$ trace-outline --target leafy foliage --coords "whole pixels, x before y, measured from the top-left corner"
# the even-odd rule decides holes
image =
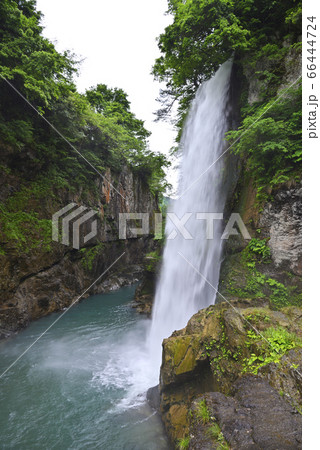
[[[269,277],[266,281],[266,282],[269,286],[271,290],[270,300],[276,309],[280,309],[281,308],[289,305],[290,303],[289,298],[290,294],[288,288],[287,288],[281,283],[274,279],[270,278]],[[295,303],[292,298],[291,300],[291,304]]]
[[[286,285],[275,279],[268,276],[268,268],[266,267],[270,262],[270,249],[267,244],[268,238],[262,239],[252,238],[246,247],[238,256],[236,266],[231,268],[228,280],[222,280],[228,294],[242,298],[269,298],[272,305],[273,309],[280,309],[284,307],[292,305],[301,306],[301,293],[299,287],[290,283]],[[288,273],[286,277],[290,278],[292,274]],[[241,273],[241,280],[238,278]]]
[[[151,134],[144,127],[143,121],[136,119],[134,115],[130,110],[130,103],[125,92],[121,89],[116,88],[112,89],[103,84],[99,84],[94,88],[87,90],[85,95],[91,106],[99,113],[106,117],[112,118],[116,123],[121,125],[129,131],[133,132],[134,135],[142,139],[146,139]]]
[[[218,443],[217,450],[227,450],[230,448],[226,441],[225,440],[224,436],[218,424],[214,422],[207,431],[208,436]]]
[[[146,260],[144,267],[146,271],[151,273],[155,273],[158,266],[162,258],[161,249],[161,247],[160,246],[157,250],[150,252],[145,256],[145,262]]]
[[[46,242],[47,229],[42,222],[42,214],[34,199],[58,197],[60,188],[76,193],[84,200],[88,194],[97,193],[97,171],[104,174],[107,167],[119,173],[124,165],[129,166],[139,177],[147,188],[157,197],[166,187],[164,168],[169,164],[164,155],[154,153],[149,149],[147,140],[150,134],[144,127],[143,121],[137,119],[131,111],[127,95],[121,88],[108,88],[104,83],[91,88],[84,95],[77,93],[72,77],[77,71],[77,61],[69,52],[59,53],[51,42],[42,36],[41,13],[36,11],[36,0],[2,0],[0,4],[1,27],[0,32],[0,138],[1,168],[6,176],[11,176],[23,180],[20,192],[11,192],[6,202],[1,205],[3,213],[0,220],[3,241],[16,242],[16,248],[22,248],[26,230],[38,230],[38,241]],[[36,186],[45,188],[46,196],[35,196]],[[8,219],[12,221],[11,225],[7,224]],[[77,151],[87,160],[81,158]]]
[[[168,10],[173,16],[173,23],[166,28],[159,38],[159,47],[162,54],[155,62],[153,72],[156,78],[167,83],[166,88],[161,95],[165,107],[159,111],[159,117],[167,114],[170,110],[173,101],[179,99],[180,103],[180,112],[182,116],[201,82],[211,77],[221,64],[235,54],[237,61],[243,60],[245,56],[250,55],[247,61],[253,65],[263,56],[269,58],[270,64],[269,76],[276,76],[285,52],[282,45],[283,38],[289,36],[295,40],[300,33],[301,13],[301,1],[287,0],[280,2],[268,2],[263,0],[168,0]]]
[[[206,402],[204,399],[200,401],[197,406],[197,410],[196,412],[198,419],[199,419],[205,424],[209,422],[210,418],[208,409],[206,403]]]
[[[51,251],[51,220],[46,219],[33,209],[34,204],[41,202],[46,198],[53,198],[52,187],[50,181],[46,178],[39,178],[36,182],[30,183],[29,186],[22,186],[20,190],[11,195],[6,202],[0,203],[0,241],[6,243],[10,243],[10,247],[15,247],[19,250],[28,253],[31,249],[40,248],[44,251]]]
[[[2,0],[0,7],[2,24],[0,32],[0,139],[3,143],[11,145],[17,153],[12,167],[16,168],[25,165],[26,169],[44,171],[54,168],[66,179],[77,181],[79,186],[87,184],[88,176],[93,182],[96,174],[59,135],[46,124],[6,82],[4,78],[28,100],[35,106],[41,115],[45,114],[46,119],[95,167],[102,172],[107,166],[119,171],[125,163],[142,175],[145,183],[150,185],[154,194],[165,188],[163,167],[169,164],[163,155],[152,153],[148,148],[147,139],[150,134],[144,127],[143,121],[137,119],[130,110],[130,103],[125,92],[117,88],[112,89],[103,84],[88,90],[84,96],[77,93],[71,77],[77,72],[75,57],[66,52],[62,54],[56,51],[52,43],[42,36],[41,15],[36,9],[34,0]]]
[[[94,246],[89,248],[85,247],[80,249],[80,253],[82,254],[82,258],[81,262],[84,268],[87,270],[91,271],[93,267],[93,264],[96,258],[101,252],[103,248],[104,247],[102,243],[98,243],[98,244]]]
[[[40,248],[46,252],[50,251],[52,242],[51,235],[51,220],[44,219],[40,219],[38,213],[34,212],[14,211],[16,212],[10,211],[2,204],[0,204],[1,222],[1,230],[0,234],[1,242],[5,243],[13,241],[18,250],[28,253],[34,249]],[[0,254],[5,255],[7,251],[1,247]]]
[[[228,450],[229,446],[226,441],[222,432],[217,422],[215,417],[211,416],[210,415],[205,399],[201,399],[197,404],[196,411],[196,418],[201,421],[201,425],[206,427],[205,431],[208,437],[212,440],[212,444],[213,444],[212,448],[216,448],[218,450]]]
[[[211,438],[216,439],[219,437],[221,430],[218,424],[216,423],[215,423],[208,429],[208,433]]]
[[[247,254],[249,259],[252,259],[252,256],[257,256],[261,258],[261,259],[265,261],[269,259],[270,255],[270,249],[267,245],[267,243],[268,239],[264,239],[252,238],[249,242],[247,246]]]
[[[181,450],[185,450],[189,448],[190,438],[188,435],[187,437],[181,438],[178,440],[178,449]]]
[[[251,353],[250,358],[245,358],[243,362],[244,366],[244,372],[248,372],[256,374],[260,368],[270,363],[279,363],[283,355],[290,350],[297,347],[301,347],[301,340],[295,333],[290,333],[285,329],[281,327],[270,327],[260,336],[251,331],[251,333],[247,332],[248,338],[247,344],[250,348],[254,348],[257,350]],[[256,345],[258,341],[259,345]]]
[[[11,81],[17,89],[25,95],[29,101],[34,102],[40,111],[50,106],[52,100],[58,98],[74,88],[71,82],[71,78],[76,69],[74,58],[67,52],[61,54],[56,51],[52,43],[42,36],[42,28],[40,24],[41,14],[35,8],[36,0],[2,0],[0,6],[1,27],[0,34],[0,75]],[[1,96],[1,105],[8,107],[9,116],[14,115],[16,108],[12,101],[11,92],[6,89]],[[1,80],[2,92],[4,82]]]
[[[302,102],[301,87],[289,89],[285,94],[276,104],[274,98],[267,103],[251,107],[238,130],[229,132],[227,139],[234,143],[233,151],[243,157],[246,161],[247,168],[253,176],[258,186],[258,194],[263,192],[266,187],[272,187],[284,182],[288,181],[294,177],[300,179],[302,154],[301,139],[301,114]]]

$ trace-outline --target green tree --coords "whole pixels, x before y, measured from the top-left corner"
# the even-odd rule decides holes
[[[2,0],[0,4],[0,16],[1,20],[0,39],[0,146],[7,145],[5,155],[10,148],[11,158],[6,157],[5,163],[11,170],[24,170],[32,178],[44,173],[48,178],[59,179],[59,184],[68,185],[68,180],[72,179],[74,184],[87,187],[96,178],[97,173],[41,118],[41,114],[102,174],[107,166],[117,171],[127,164],[143,175],[143,179],[155,190],[165,184],[159,180],[164,174],[160,166],[167,163],[159,155],[155,155],[148,149],[147,140],[150,134],[145,128],[143,121],[137,119],[131,111],[127,94],[121,88],[108,88],[104,83],[90,89],[84,95],[78,94],[71,78],[78,68],[73,54],[57,52],[53,44],[42,35],[41,13],[36,10],[36,2],[32,0]],[[39,115],[6,83],[5,79],[33,105],[37,108]]]
[[[200,83],[211,77],[223,62],[234,55],[236,62],[245,61],[246,64],[255,64],[262,54],[267,55],[272,45],[274,64],[279,65],[284,55],[281,51],[284,39],[290,35],[295,40],[300,33],[301,13],[301,1],[285,0],[280,2],[261,0],[168,0],[168,10],[173,16],[173,21],[159,37],[158,45],[162,54],[156,61],[153,68],[153,73],[156,79],[166,82],[166,88],[159,95],[164,107],[158,111],[159,118],[164,117],[168,114],[173,101],[179,100],[180,106],[180,118],[183,116]]]
[[[0,75],[13,82],[14,86],[32,102],[38,105],[40,111],[50,106],[51,100],[65,94],[67,90],[74,89],[71,81],[73,73],[76,71],[74,58],[67,52],[61,53],[56,51],[53,44],[47,39],[42,36],[41,13],[36,10],[35,1],[17,0],[2,0],[0,6],[1,27],[0,32]],[[14,106],[7,96],[1,96],[1,107],[12,113]],[[1,84],[5,83],[1,79]]]
[[[117,124],[121,125],[134,134],[137,138],[145,139],[150,136],[150,132],[144,128],[144,122],[136,118],[130,109],[130,103],[127,95],[122,89],[116,88],[109,88],[104,84],[99,84],[94,88],[93,86],[91,89],[87,90],[85,94],[87,99],[95,111],[106,117],[113,118]]]
[[[48,110],[52,107],[54,100],[66,95],[75,89],[72,83],[72,75],[76,71],[74,59],[66,52],[62,54],[56,51],[52,43],[42,36],[42,28],[40,24],[41,13],[36,10],[35,1],[17,0],[2,0],[0,4],[0,16],[1,20],[0,35],[0,137],[21,150],[25,145],[33,143],[34,131],[38,123],[34,114],[30,114],[29,108],[23,99],[8,86],[4,78],[8,81],[32,103],[35,104],[41,114]]]

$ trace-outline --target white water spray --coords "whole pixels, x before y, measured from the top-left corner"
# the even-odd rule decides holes
[[[232,62],[229,61],[223,64],[212,79],[204,83],[199,89],[193,102],[184,130],[182,141],[182,153],[183,151],[181,182],[179,188],[181,198],[174,201],[171,209],[180,220],[187,213],[192,213],[185,226],[193,239],[185,239],[180,233],[172,240],[167,240],[163,257],[163,264],[156,293],[150,337],[151,357],[156,368],[160,368],[161,356],[161,343],[163,339],[170,336],[174,330],[185,327],[190,317],[200,309],[215,303],[215,291],[197,272],[190,264],[194,266],[213,286],[217,287],[220,269],[222,244],[221,237],[221,220],[214,220],[213,239],[207,239],[207,221],[195,218],[198,213],[223,213],[227,196],[226,170],[224,164],[224,158],[219,158],[226,147],[224,136],[228,128],[228,97]],[[173,224],[167,219],[166,236],[168,236],[174,228]],[[205,172],[213,162],[212,168]]]

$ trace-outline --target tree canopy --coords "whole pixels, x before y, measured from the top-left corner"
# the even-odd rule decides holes
[[[150,136],[150,132],[145,129],[143,121],[139,120],[135,116],[130,110],[130,103],[127,95],[122,89],[116,88],[109,88],[104,84],[98,84],[95,88],[93,87],[86,91],[86,97],[90,104],[95,110],[96,112],[101,114],[105,117],[114,118],[117,124],[121,125],[138,138],[145,139]]]
[[[258,60],[261,53],[270,52],[270,45],[275,54],[282,48],[283,40],[290,36],[294,42],[300,33],[301,17],[301,1],[297,0],[270,1],[262,0],[168,0],[168,12],[173,15],[173,23],[168,26],[158,39],[159,48],[162,54],[156,61],[153,68],[153,73],[157,80],[166,81],[166,88],[161,93],[160,98],[163,103],[163,108],[158,111],[159,117],[167,115],[173,100],[179,100],[181,115],[186,110],[200,83],[212,76],[222,63],[234,55],[238,61],[243,61],[247,64]]]
[[[299,179],[301,170],[301,90],[299,83],[285,94],[279,103],[277,99],[285,83],[284,79],[287,64],[286,59],[290,55],[292,65],[295,58],[299,58],[299,48],[301,48],[301,0],[284,0],[280,2],[272,0],[168,0],[168,12],[172,14],[174,20],[159,37],[158,44],[162,55],[154,62],[153,73],[156,79],[166,82],[166,88],[160,92],[161,107],[158,112],[158,118],[167,118],[175,101],[179,102],[177,126],[179,131],[177,141],[180,137],[182,126],[192,100],[200,84],[214,74],[223,62],[232,57],[238,69],[241,111],[238,129],[230,132],[227,137],[233,151],[241,156],[245,168],[254,179],[262,199],[266,189],[291,179]],[[248,96],[250,77],[257,84],[259,93],[257,100],[252,104],[248,104]]]
[[[104,170],[107,165],[114,170],[121,170],[123,164],[127,164],[134,170],[141,173],[154,192],[162,191],[166,185],[163,167],[168,164],[164,157],[149,150],[147,139],[150,134],[145,128],[143,121],[137,119],[131,111],[127,94],[121,88],[109,88],[104,83],[88,89],[84,95],[78,93],[73,82],[73,76],[77,71],[78,64],[74,56],[67,52],[59,53],[51,42],[42,35],[41,13],[36,11],[36,0],[1,0],[0,7],[1,26],[0,33],[0,144],[10,145],[12,158],[7,161],[11,169],[22,169],[36,176],[40,173],[60,178],[67,184],[71,177],[73,183],[86,184],[85,180],[94,180],[96,173],[82,162],[74,151],[32,109],[18,93],[8,86],[6,79],[19,92],[68,140],[82,153],[89,162],[99,170]]]
[[[36,1],[16,0],[2,0],[0,6],[1,27],[0,32],[0,74],[8,80],[12,81],[17,89],[26,96],[28,100],[35,103],[40,111],[51,106],[53,100],[58,98],[66,93],[66,88],[73,91],[72,76],[76,70],[74,57],[67,52],[61,53],[56,51],[53,44],[47,39],[42,36],[43,27],[40,25],[41,13],[35,10]],[[11,92],[4,96],[2,91],[1,104],[7,107],[11,105],[11,109],[16,107],[10,101]]]

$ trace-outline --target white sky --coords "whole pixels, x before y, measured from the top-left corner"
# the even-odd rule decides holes
[[[80,92],[99,83],[103,83],[111,87],[121,88],[128,94],[132,110],[138,118],[145,121],[145,126],[152,134],[149,140],[151,150],[167,154],[174,144],[175,132],[169,124],[164,122],[154,122],[154,112],[161,106],[156,100],[159,94],[160,84],[154,81],[150,73],[155,60],[160,54],[156,40],[159,35],[172,20],[170,16],[166,16],[167,0],[90,0],[37,0],[37,7],[43,14],[44,35],[54,43],[58,51],[70,50],[82,59],[85,58],[80,67],[80,77],[74,79]],[[168,177],[171,184],[176,185],[177,175],[174,171],[170,169]]]

